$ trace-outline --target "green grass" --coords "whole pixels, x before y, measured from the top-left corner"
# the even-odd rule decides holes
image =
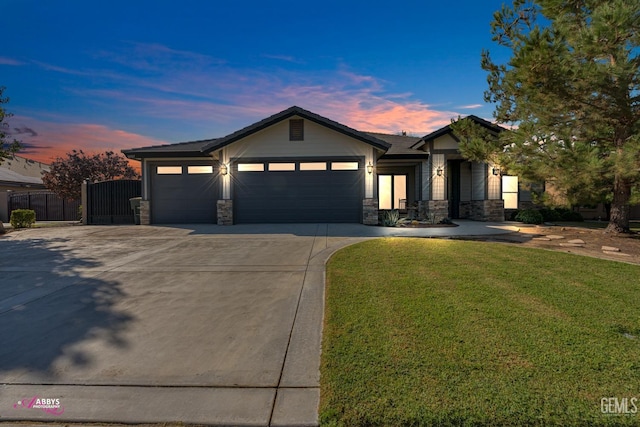
[[[320,421],[322,425],[371,426],[468,425],[640,425],[640,414],[616,416],[601,414],[602,397],[640,398],[640,267],[562,253],[477,242],[416,239],[378,239],[347,247],[334,255],[327,266],[326,306],[322,356]]]

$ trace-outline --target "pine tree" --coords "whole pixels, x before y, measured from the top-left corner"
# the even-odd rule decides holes
[[[611,203],[610,220],[606,231],[617,233],[629,232],[629,215],[632,196],[640,190],[640,2],[636,0],[514,0],[512,6],[504,6],[495,14],[491,27],[494,41],[511,52],[511,59],[505,64],[495,63],[487,50],[482,53],[481,67],[489,73],[485,100],[496,105],[494,114],[497,122],[515,126],[512,132],[502,132],[498,140],[489,138],[467,125],[453,126],[463,138],[461,151],[474,160],[495,159],[511,172],[528,180],[549,183],[566,194],[570,202],[579,203],[599,201]]]

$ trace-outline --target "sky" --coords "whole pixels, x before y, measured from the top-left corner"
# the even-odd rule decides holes
[[[488,49],[499,63],[508,60],[508,52],[501,51],[491,39],[490,24],[494,12],[500,8],[503,0],[415,1],[325,0],[321,2],[189,0],[175,1],[0,0],[3,21],[0,48],[0,84],[11,101],[3,107],[15,115],[9,120],[13,135],[24,143],[23,156],[47,163],[75,148],[89,153],[220,137],[295,105],[362,131],[423,135],[450,123],[452,118],[472,114],[491,120],[493,107],[482,99],[487,86],[485,73],[480,67],[481,50]]]

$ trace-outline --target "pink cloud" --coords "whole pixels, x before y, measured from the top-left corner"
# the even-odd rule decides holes
[[[57,157],[61,157],[74,149],[79,150],[81,149],[87,153],[97,153],[109,150],[118,152],[122,149],[153,145],[166,144],[167,142],[119,129],[113,129],[103,125],[87,123],[64,123],[43,121],[24,116],[13,116],[11,122],[12,136],[22,141],[25,148],[19,153],[25,157],[45,163],[49,163]]]
[[[92,105],[116,107],[124,114],[135,117],[142,123],[151,124],[160,120],[164,129],[173,125],[178,130],[188,127],[203,130],[204,134],[198,136],[190,135],[180,139],[220,137],[293,105],[297,105],[362,131],[397,133],[404,130],[413,134],[425,134],[448,124],[463,111],[478,105],[468,105],[444,111],[415,98],[412,93],[393,93],[388,90],[389,83],[374,76],[355,72],[343,64],[338,64],[334,70],[310,71],[253,68],[249,69],[235,68],[221,60],[194,52],[176,50],[160,44],[129,43],[119,53],[103,52],[98,54],[99,58],[124,67],[91,71],[92,78],[100,78],[109,89],[68,88],[74,95],[83,97]],[[129,138],[130,142],[117,148],[152,145],[154,140],[133,134],[118,135],[117,130],[101,125],[74,124],[56,127],[46,122],[51,135],[42,141],[52,141],[60,145],[66,144],[106,146]],[[35,63],[51,71],[81,75],[85,72],[43,63]],[[276,55],[263,56],[286,61],[290,59]],[[142,78],[135,70],[151,71]],[[90,138],[84,142],[75,136],[80,135]],[[63,123],[70,118],[62,118]]]

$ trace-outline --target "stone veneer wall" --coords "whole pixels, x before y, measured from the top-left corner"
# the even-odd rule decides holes
[[[217,201],[217,225],[233,225],[233,200],[229,199],[222,199]]]
[[[378,199],[363,199],[363,225],[378,225]]]
[[[459,217],[462,219],[467,219],[471,217],[472,207],[472,202],[470,201],[463,201],[459,203]]]
[[[438,222],[444,218],[448,218],[449,214],[449,204],[448,200],[426,200],[422,201],[418,201],[418,219],[430,219],[431,215],[435,215],[435,221]]]
[[[504,221],[505,217],[504,208],[504,200],[480,200],[471,202],[471,215],[468,217],[473,220],[484,221]]]
[[[150,201],[148,200],[141,200],[140,209],[140,224],[143,225],[150,225]]]

